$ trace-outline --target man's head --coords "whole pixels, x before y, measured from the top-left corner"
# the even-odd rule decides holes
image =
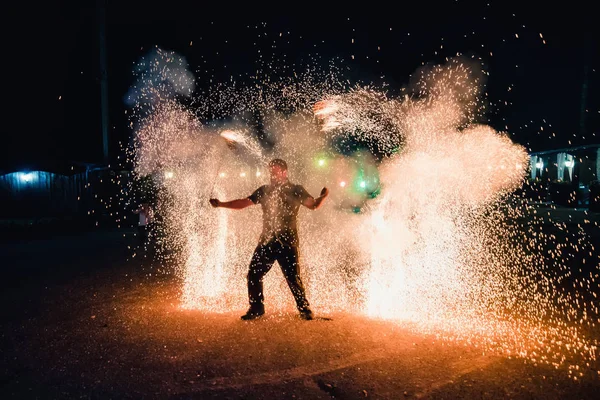
[[[282,183],[286,182],[288,178],[287,171],[288,171],[286,162],[281,159],[274,159],[268,163],[272,183]]]

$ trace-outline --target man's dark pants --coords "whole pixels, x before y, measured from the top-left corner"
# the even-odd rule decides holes
[[[284,242],[275,239],[265,244],[261,244],[256,248],[251,261],[249,271],[247,276],[248,284],[248,291],[251,308],[260,310],[264,308],[263,282],[263,278],[273,265],[276,260],[278,262],[290,288],[296,302],[297,307],[300,312],[309,310],[309,304],[306,299],[305,290],[299,274],[299,253],[297,245]]]

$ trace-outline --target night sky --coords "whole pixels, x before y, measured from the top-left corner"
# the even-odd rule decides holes
[[[588,143],[600,143],[600,116],[598,30],[591,8],[582,2],[560,2],[561,8],[549,6],[550,2],[486,2],[444,1],[442,6],[429,2],[397,2],[394,9],[363,2],[356,8],[350,6],[317,8],[321,2],[287,2],[270,9],[246,6],[238,8],[231,2],[219,7],[202,2],[114,2],[106,7],[106,24],[112,156],[116,155],[119,141],[127,142],[130,135],[124,97],[134,80],[132,69],[134,63],[156,45],[183,55],[196,75],[198,88],[207,87],[209,78],[226,81],[231,75],[240,80],[255,71],[259,56],[299,68],[310,59],[325,65],[334,58],[348,68],[346,75],[349,80],[389,84],[392,91],[409,83],[411,74],[424,63],[440,63],[459,52],[482,60],[488,73],[486,91],[493,106],[488,118],[493,128],[509,131],[513,139],[534,151]],[[4,78],[2,138],[0,169],[5,170],[52,165],[73,161],[102,162],[102,151],[97,8],[95,2],[60,2],[42,5],[10,3],[5,10],[2,27],[3,53],[2,74]],[[588,85],[584,130],[580,127],[583,83]]]

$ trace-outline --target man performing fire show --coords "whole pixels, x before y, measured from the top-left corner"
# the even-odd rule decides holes
[[[305,320],[313,320],[313,315],[306,297],[305,290],[299,272],[299,240],[297,230],[297,217],[300,204],[312,210],[319,209],[330,192],[325,186],[321,191],[320,196],[316,199],[309,194],[303,186],[291,183],[288,178],[288,168],[286,162],[280,159],[274,159],[269,163],[270,179],[270,184],[261,186],[248,197],[225,202],[221,202],[217,199],[210,199],[210,204],[214,207],[221,207],[239,210],[257,204],[261,204],[263,213],[263,229],[257,246],[252,257],[247,277],[250,308],[240,319],[245,320],[251,320],[261,317],[265,312],[264,307],[263,278],[277,260],[281,268],[296,302],[301,318]]]

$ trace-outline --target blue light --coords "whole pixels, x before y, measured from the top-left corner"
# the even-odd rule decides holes
[[[30,172],[19,172],[18,175],[20,181],[26,183],[31,182],[34,178],[34,174]]]

